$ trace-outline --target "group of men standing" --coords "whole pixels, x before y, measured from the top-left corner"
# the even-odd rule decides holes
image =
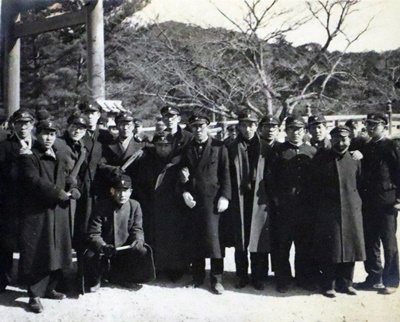
[[[300,287],[314,292],[320,284],[326,297],[335,297],[337,290],[352,295],[357,293],[352,283],[355,261],[364,261],[368,277],[358,288],[378,290],[381,294],[391,294],[397,289],[399,282],[399,262],[396,236],[398,203],[400,199],[400,150],[397,144],[384,135],[389,119],[382,113],[370,113],[364,122],[370,139],[362,142],[352,139],[353,127],[337,126],[328,134],[325,117],[319,115],[309,117],[307,125],[302,117],[291,115],[285,121],[286,140],[282,143],[277,141],[281,121],[270,114],[261,119],[247,110],[238,115],[238,126],[229,128],[236,136],[222,142],[209,136],[210,119],[203,115],[191,115],[185,130],[180,127],[181,116],[178,108],[166,106],[160,110],[165,129],[155,133],[152,140],[135,132],[135,120],[130,112],[120,113],[115,119],[118,135],[113,137],[107,130],[99,129],[100,110],[98,106],[85,103],[67,119],[68,127],[62,137],[57,137],[58,127],[50,118],[43,118],[36,122],[30,111],[21,109],[12,115],[13,133],[0,144],[0,290],[4,291],[11,279],[12,253],[18,250],[21,255],[20,273],[27,283],[31,310],[38,313],[44,310],[39,298],[63,299],[66,295],[56,291],[57,282],[62,278],[62,272],[71,266],[71,249],[75,249],[78,255],[78,272],[87,291],[97,291],[103,278],[130,288],[133,283],[151,280],[157,274],[165,274],[173,282],[190,270],[193,277],[190,287],[200,287],[205,281],[205,258],[211,258],[210,280],[212,293],[223,294],[223,261],[226,247],[235,247],[236,287],[243,288],[250,284],[257,290],[262,290],[270,268],[275,272],[277,291],[284,293],[290,289],[293,280],[289,257],[291,246],[295,244],[295,280]],[[380,253],[381,241],[384,249],[385,264],[383,269]],[[310,142],[304,141],[307,129],[312,137]]]

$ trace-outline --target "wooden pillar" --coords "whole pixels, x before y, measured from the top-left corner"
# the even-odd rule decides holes
[[[11,115],[20,108],[20,66],[21,46],[20,39],[13,37],[11,27],[14,23],[20,19],[20,15],[17,15],[17,19],[5,19],[3,25],[4,31],[4,79],[4,104],[6,111],[7,117]]]
[[[101,99],[105,99],[105,70],[104,47],[104,32],[103,9],[103,0],[98,0],[96,1],[92,1],[88,8],[87,13],[87,58],[88,80],[89,99],[92,100]]]

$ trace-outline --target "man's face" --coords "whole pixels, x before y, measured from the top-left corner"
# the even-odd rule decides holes
[[[162,158],[167,158],[170,154],[172,150],[172,145],[169,143],[156,143],[154,144],[157,155],[161,157]]]
[[[207,124],[203,123],[199,124],[194,124],[190,125],[191,131],[195,137],[196,141],[203,142],[208,139],[208,128]]]
[[[336,135],[331,138],[331,143],[333,148],[337,151],[343,153],[347,151],[350,145],[351,141],[350,137],[348,136],[342,136]]]
[[[173,130],[177,128],[180,121],[181,121],[181,117],[179,115],[175,114],[171,114],[167,113],[167,114],[162,115],[162,120],[166,126],[167,128],[167,130]]]
[[[297,145],[301,143],[302,143],[304,135],[305,135],[304,127],[294,127],[290,126],[286,128],[287,138],[289,141]]]
[[[228,131],[228,135],[231,139],[235,139],[237,136],[237,132],[236,128],[230,128]]]
[[[261,136],[267,140],[271,142],[273,142],[276,138],[279,132],[279,126],[275,124],[263,124],[261,128]]]
[[[254,136],[257,130],[257,126],[258,126],[257,122],[251,121],[240,121],[239,124],[238,128],[243,137],[248,140],[251,140]]]
[[[21,140],[25,139],[30,138],[33,127],[33,122],[31,121],[16,121],[14,125],[14,131]]]
[[[83,138],[83,137],[86,133],[86,128],[84,125],[78,124],[70,124],[67,129],[67,131],[70,137],[73,141],[78,141]]]
[[[124,138],[123,139],[127,138],[132,135],[133,135],[134,125],[135,124],[131,121],[122,121],[117,124],[118,129],[120,138]]]
[[[88,110],[84,112],[84,115],[86,115],[88,119],[89,124],[89,128],[93,130],[94,129],[97,127],[97,123],[101,115],[99,111],[94,111]]]
[[[35,136],[37,136],[37,140],[46,150],[50,149],[53,145],[56,139],[56,131],[48,130],[45,129],[41,131]]]
[[[385,127],[384,123],[371,122],[371,121],[366,120],[365,123],[368,135],[373,139],[378,139],[383,136],[385,131]]]
[[[111,193],[112,197],[115,201],[117,204],[122,205],[129,201],[129,199],[132,193],[132,189],[130,188],[120,188],[122,189],[111,188]]]
[[[319,142],[323,141],[326,137],[327,135],[327,129],[326,125],[322,123],[317,123],[319,124],[314,124],[310,126],[309,131],[311,135],[315,141]]]
[[[143,132],[143,126],[141,125],[136,125],[134,128],[134,132],[135,134],[139,134],[139,133]]]

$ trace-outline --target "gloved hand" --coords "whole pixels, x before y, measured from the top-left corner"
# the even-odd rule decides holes
[[[102,246],[100,251],[107,257],[110,258],[116,253],[116,249],[115,249],[114,245],[110,244],[107,244]]]
[[[186,167],[185,167],[181,169],[180,174],[180,178],[182,183],[187,183],[185,182],[189,181],[190,173],[188,168]]]
[[[72,188],[68,193],[70,193],[72,199],[76,200],[80,198],[81,196],[81,195],[80,191],[76,188]]]
[[[147,251],[147,250],[144,246],[144,242],[141,240],[135,240],[131,245],[132,248],[141,256],[142,256],[146,255]]]
[[[218,201],[217,207],[217,211],[219,212],[223,212],[228,208],[229,204],[229,200],[225,197],[221,196]]]
[[[363,158],[363,154],[358,150],[354,151],[352,151],[351,154],[353,160],[357,161],[362,159]]]
[[[182,195],[185,202],[188,207],[191,208],[195,207],[196,203],[196,202],[193,197],[189,192],[184,192]]]
[[[61,190],[58,195],[58,199],[62,201],[66,201],[70,199],[71,194],[65,191],[66,190]]]

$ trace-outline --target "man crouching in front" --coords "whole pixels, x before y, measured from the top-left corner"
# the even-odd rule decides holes
[[[144,243],[144,236],[142,226],[142,211],[140,205],[136,200],[130,199],[132,191],[132,185],[130,176],[122,175],[112,180],[111,197],[107,199],[99,201],[92,213],[88,227],[88,248],[84,255],[85,275],[85,291],[94,292],[100,288],[101,279],[104,278],[113,284],[117,284],[130,289],[137,289],[141,287],[135,283],[148,281],[155,278],[155,273],[151,248]]]

